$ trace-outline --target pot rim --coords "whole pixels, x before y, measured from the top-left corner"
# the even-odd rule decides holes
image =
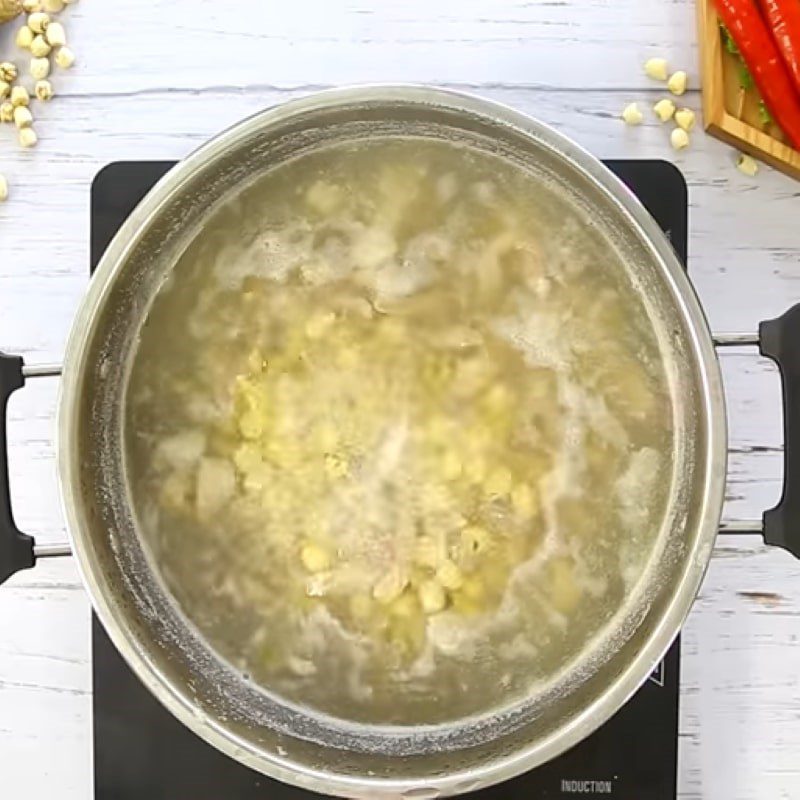
[[[415,798],[469,792],[514,777],[559,755],[582,740],[612,716],[644,682],[670,646],[688,614],[708,564],[721,515],[727,468],[727,426],[722,379],[711,332],[693,287],[665,235],[634,195],[593,155],[547,125],[505,105],[471,94],[413,84],[380,84],[329,89],[289,101],[257,113],[215,136],[170,170],[143,199],[121,227],[103,254],[74,320],[68,340],[58,401],[57,456],[61,501],[74,554],[91,602],[116,648],[153,695],[190,730],[227,755],[260,772],[307,789],[349,797],[397,796],[412,791]],[[77,498],[80,493],[80,476],[71,454],[75,445],[81,385],[94,324],[139,234],[198,169],[259,129],[309,111],[372,101],[391,101],[431,105],[481,115],[544,142],[601,189],[642,236],[658,258],[679,309],[699,367],[698,391],[703,403],[698,411],[706,422],[705,483],[699,515],[700,528],[671,601],[638,654],[617,677],[602,696],[549,738],[481,767],[426,779],[423,786],[411,780],[342,775],[304,767],[234,736],[211,721],[135,646],[136,636],[129,622],[116,616],[96,576],[91,541],[81,532]]]

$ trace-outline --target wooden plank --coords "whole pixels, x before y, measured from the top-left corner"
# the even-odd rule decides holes
[[[628,91],[652,85],[641,68],[648,55],[666,55],[695,80],[694,0],[672,0],[668,3],[637,0],[406,0],[301,0],[292,3],[256,2],[245,6],[217,0],[114,0],[114,13],[97,13],[97,3],[80,1],[66,12],[67,33],[79,60],[68,74],[55,70],[54,83],[57,93],[114,95],[192,89],[262,87],[306,89],[329,84],[405,81],[483,86],[499,84],[578,91],[588,88]],[[0,52],[11,39],[14,25],[4,34],[0,29]],[[120,30],[120,19],[129,22],[124,37]],[[212,118],[218,109],[208,108]]]

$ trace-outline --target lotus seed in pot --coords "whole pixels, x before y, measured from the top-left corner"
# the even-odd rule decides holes
[[[434,723],[488,711],[528,693],[568,666],[590,639],[611,623],[653,551],[666,503],[673,444],[670,397],[653,325],[612,246],[583,214],[525,171],[498,157],[440,141],[388,138],[311,152],[255,178],[237,195],[215,209],[178,261],[148,312],[126,391],[126,458],[136,515],[160,572],[180,607],[220,654],[265,687],[290,700],[350,720],[374,723]]]

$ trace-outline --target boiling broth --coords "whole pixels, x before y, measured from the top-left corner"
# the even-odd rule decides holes
[[[218,652],[259,683],[292,701],[352,720],[387,723],[432,723],[490,710],[544,684],[574,659],[619,610],[651,554],[665,510],[673,441],[668,385],[652,324],[613,247],[558,192],[499,157],[432,140],[388,138],[319,150],[269,171],[216,209],[180,258],[147,315],[126,392],[126,457],[134,508],[159,570],[180,607]]]

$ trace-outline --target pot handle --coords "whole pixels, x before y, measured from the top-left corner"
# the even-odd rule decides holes
[[[791,308],[780,317],[760,323],[758,335],[736,333],[714,336],[717,347],[757,346],[761,354],[776,363],[781,376],[783,405],[784,449],[784,479],[781,499],[775,507],[763,513],[762,523],[730,523],[721,527],[722,532],[743,532],[762,533],[766,544],[781,547],[800,559],[800,303]]]
[[[800,303],[775,319],[762,322],[759,327],[759,347],[761,354],[775,362],[780,370],[782,387],[784,427],[784,475],[782,495],[778,505],[763,514],[764,538],[767,543],[784,548],[800,559]]]
[[[60,366],[25,367],[22,358],[8,355],[0,352],[0,585],[18,571],[33,567],[37,558],[70,554],[69,546],[36,546],[33,538],[19,530],[14,521],[11,504],[9,480],[7,434],[7,405],[11,394],[24,385],[26,377],[53,376],[60,375]]]

